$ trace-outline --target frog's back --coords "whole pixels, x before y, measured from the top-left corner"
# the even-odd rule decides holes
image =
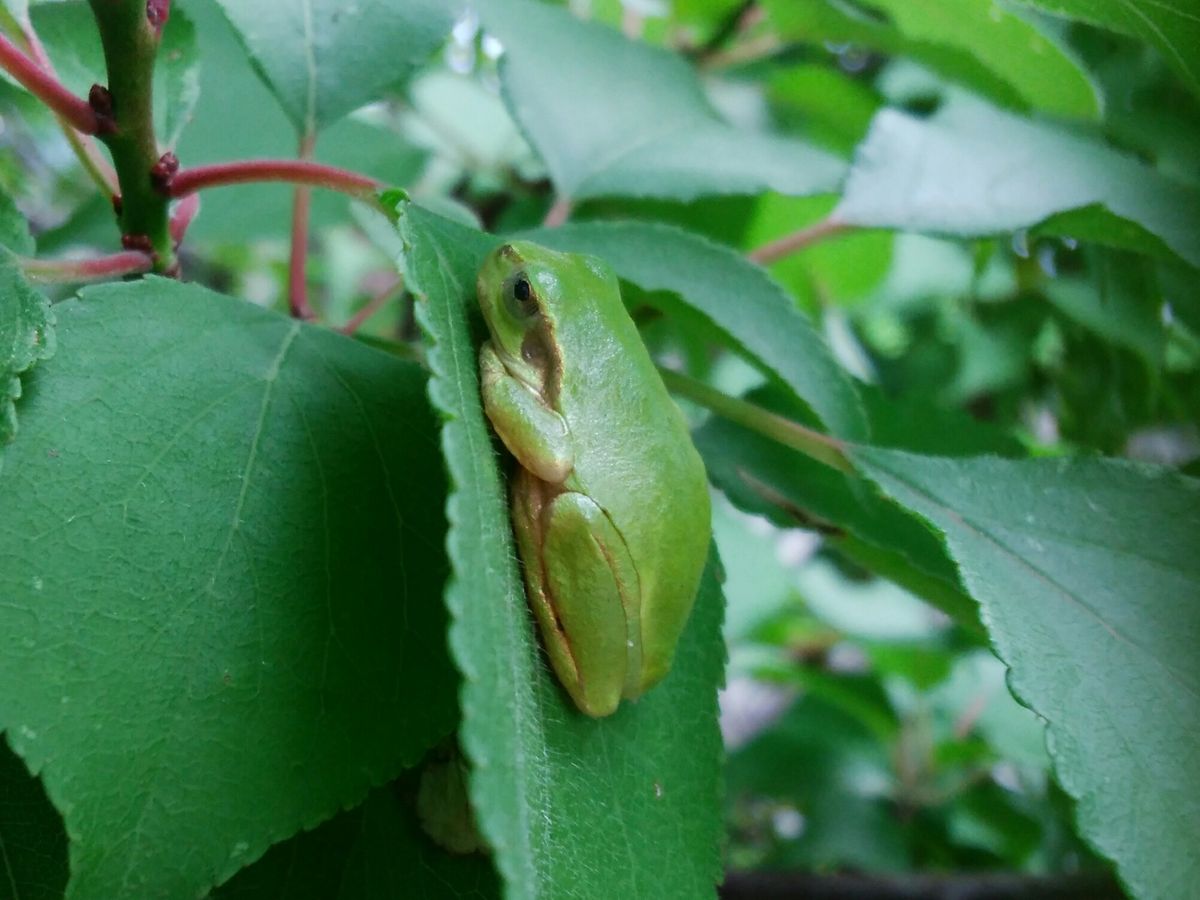
[[[675,406],[621,300],[614,276],[597,260],[579,257],[579,264],[591,270],[580,279],[597,289],[572,295],[555,330],[564,363],[558,403],[570,429],[575,450],[575,468],[567,485],[583,490],[605,510],[626,541],[637,567],[641,584],[643,629],[655,642],[643,645],[646,688],[665,674],[676,641],[691,608],[710,543],[710,504],[705,471],[679,409]]]

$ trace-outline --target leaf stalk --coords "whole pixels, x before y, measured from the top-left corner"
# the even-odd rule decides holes
[[[323,188],[342,193],[362,202],[379,207],[376,192],[382,187],[375,179],[343,169],[306,160],[272,159],[257,159],[198,166],[181,170],[172,177],[166,187],[170,197],[180,198],[204,189],[250,183],[279,182]]]
[[[146,273],[154,269],[154,256],[136,249],[121,252],[95,258],[54,260],[25,258],[19,258],[18,263],[25,276],[33,281],[44,283],[84,283],[109,280],[130,275]]]
[[[818,222],[766,244],[749,253],[748,258],[761,265],[767,265],[828,239],[852,230],[853,227],[830,216]]]
[[[73,128],[86,134],[96,134],[100,127],[97,115],[88,103],[71,92],[50,72],[14,44],[7,36],[0,34],[0,66],[18,82]]]
[[[758,433],[774,441],[804,454],[843,473],[852,474],[855,470],[844,443],[837,439],[800,425],[784,417],[742,400],[728,396],[700,382],[674,371],[660,367],[660,373],[668,389],[697,403],[726,419]]]

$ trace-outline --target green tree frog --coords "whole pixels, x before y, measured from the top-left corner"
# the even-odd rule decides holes
[[[490,336],[480,350],[481,388],[485,411],[501,441],[517,461],[510,483],[511,517],[529,600],[553,669],[578,708],[594,718],[613,713],[622,698],[635,699],[666,676],[696,594],[711,538],[711,511],[705,471],[680,411],[671,399],[623,303],[615,275],[596,257],[556,252],[528,242],[510,242],[491,252],[481,268],[476,289]]]

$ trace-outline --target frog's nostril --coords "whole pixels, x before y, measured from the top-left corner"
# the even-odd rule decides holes
[[[516,248],[513,244],[504,244],[499,248],[498,252],[500,256],[511,262],[518,264],[522,262],[522,258]]]

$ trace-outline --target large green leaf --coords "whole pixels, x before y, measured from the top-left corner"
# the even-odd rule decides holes
[[[199,61],[193,24],[182,10],[174,8],[163,31],[159,51],[156,57],[153,81],[153,114],[159,143],[165,148],[174,146],[191,116],[199,96]],[[94,16],[86,2],[39,3],[32,8],[33,24],[64,84],[78,95],[86,97],[92,84],[107,84],[104,57]]]
[[[958,47],[909,38],[894,26],[835,0],[764,0],[763,5],[776,32],[785,39],[826,46],[867,48],[894,56],[912,59],[950,80],[960,83],[1007,107],[1025,110],[1029,101],[1012,84],[987,66],[973,54]]]
[[[1048,745],[1062,786],[1076,799],[1080,828],[1097,848],[1114,859],[1132,895],[1142,898],[1178,898],[1193,895],[1200,875],[1194,840],[1200,826],[1200,655],[1200,483],[1166,470],[1101,459],[1005,461],[993,458],[949,459],[864,448],[855,454],[864,471],[896,499],[940,529],[970,591],[978,600],[997,652],[1009,666],[1013,693],[1048,721]]]
[[[949,5],[939,0],[866,0],[870,5],[887,12],[901,32],[912,39],[957,48],[971,55],[1014,87],[1030,107],[1065,116],[1099,118],[1100,108],[1096,88],[1069,53],[1024,19],[993,0],[959,0]]]
[[[606,26],[578,21],[568,11],[528,0],[477,0],[483,24],[505,47],[502,74],[505,96],[511,112],[546,163],[559,195],[573,200],[604,195],[628,195],[688,199],[709,194],[755,193],[768,188],[787,194],[807,194],[833,191],[844,173],[843,161],[801,142],[733,128],[719,119],[709,104],[694,71],[678,55],[629,40]]]
[[[373,99],[411,73],[415,66],[425,61],[447,36],[459,2],[443,0],[359,0],[351,5],[337,0],[272,0],[247,4],[238,0],[217,0],[246,47],[264,81],[269,86],[300,135],[315,135],[324,127]]]
[[[720,737],[717,729],[715,692],[722,674],[721,597],[712,563],[668,678],[636,703],[625,703],[614,716],[594,721],[576,711],[545,665],[521,586],[498,459],[480,402],[476,356],[482,327],[473,291],[481,258],[497,240],[410,205],[399,221],[407,247],[406,278],[419,297],[418,316],[428,338],[432,401],[445,418],[441,443],[451,479],[449,554],[454,574],[447,596],[452,616],[451,648],[463,675],[461,743],[472,765],[471,797],[481,829],[491,846],[509,896],[526,898],[711,897],[720,873]]]
[[[651,291],[671,291],[720,333],[726,342],[755,364],[788,386],[817,413],[828,429],[842,437],[862,440],[867,434],[866,421],[852,380],[835,360],[823,338],[802,315],[779,285],[766,273],[729,248],[671,226],[634,222],[579,224],[537,231],[532,238],[552,248],[595,254],[610,264],[620,277]]]
[[[1081,20],[1136,36],[1155,46],[1193,92],[1200,94],[1200,55],[1196,52],[1200,44],[1200,13],[1194,0],[1014,0],[1020,3],[1057,15]]]
[[[396,775],[454,726],[456,679],[445,648],[443,479],[420,369],[352,341],[195,287],[152,279],[91,290],[57,308],[62,352],[38,370],[22,406],[22,438],[7,449],[0,495],[0,725],[66,820],[71,846],[72,899],[198,896],[262,854],[272,842],[316,824]]]
[[[843,198],[833,215],[846,223],[969,236],[987,235],[1032,226],[1058,213],[1102,205],[1110,216],[1134,222],[1153,233],[1178,256],[1200,267],[1200,190],[1168,179],[1140,163],[1087,138],[1003,112],[978,102],[958,96],[927,120],[892,110],[879,112],[851,170]],[[1127,239],[1118,228],[1093,221],[1088,237],[1105,242],[1111,230],[1113,245],[1126,246]]]
[[[887,23],[854,11],[851,7],[819,0],[797,3],[786,0],[773,0],[766,5],[779,32],[795,39],[848,42],[920,61],[945,76],[976,88],[1004,104],[1021,108],[1034,108],[1061,115],[1092,118],[1099,117],[1099,102],[1094,85],[1069,53],[1024,19],[991,0],[960,0],[948,5],[937,0],[866,0],[867,4],[887,13],[893,22]]]
[[[54,314],[47,299],[25,281],[16,258],[6,249],[0,246],[0,463],[3,462],[3,447],[15,436],[17,425],[15,402],[22,394],[21,376],[40,360],[48,359],[55,351]],[[7,231],[10,220],[0,208],[0,229]],[[25,250],[32,241],[25,232],[23,242],[18,230],[10,238],[26,244]],[[0,206],[11,205],[6,195],[1,195]]]

